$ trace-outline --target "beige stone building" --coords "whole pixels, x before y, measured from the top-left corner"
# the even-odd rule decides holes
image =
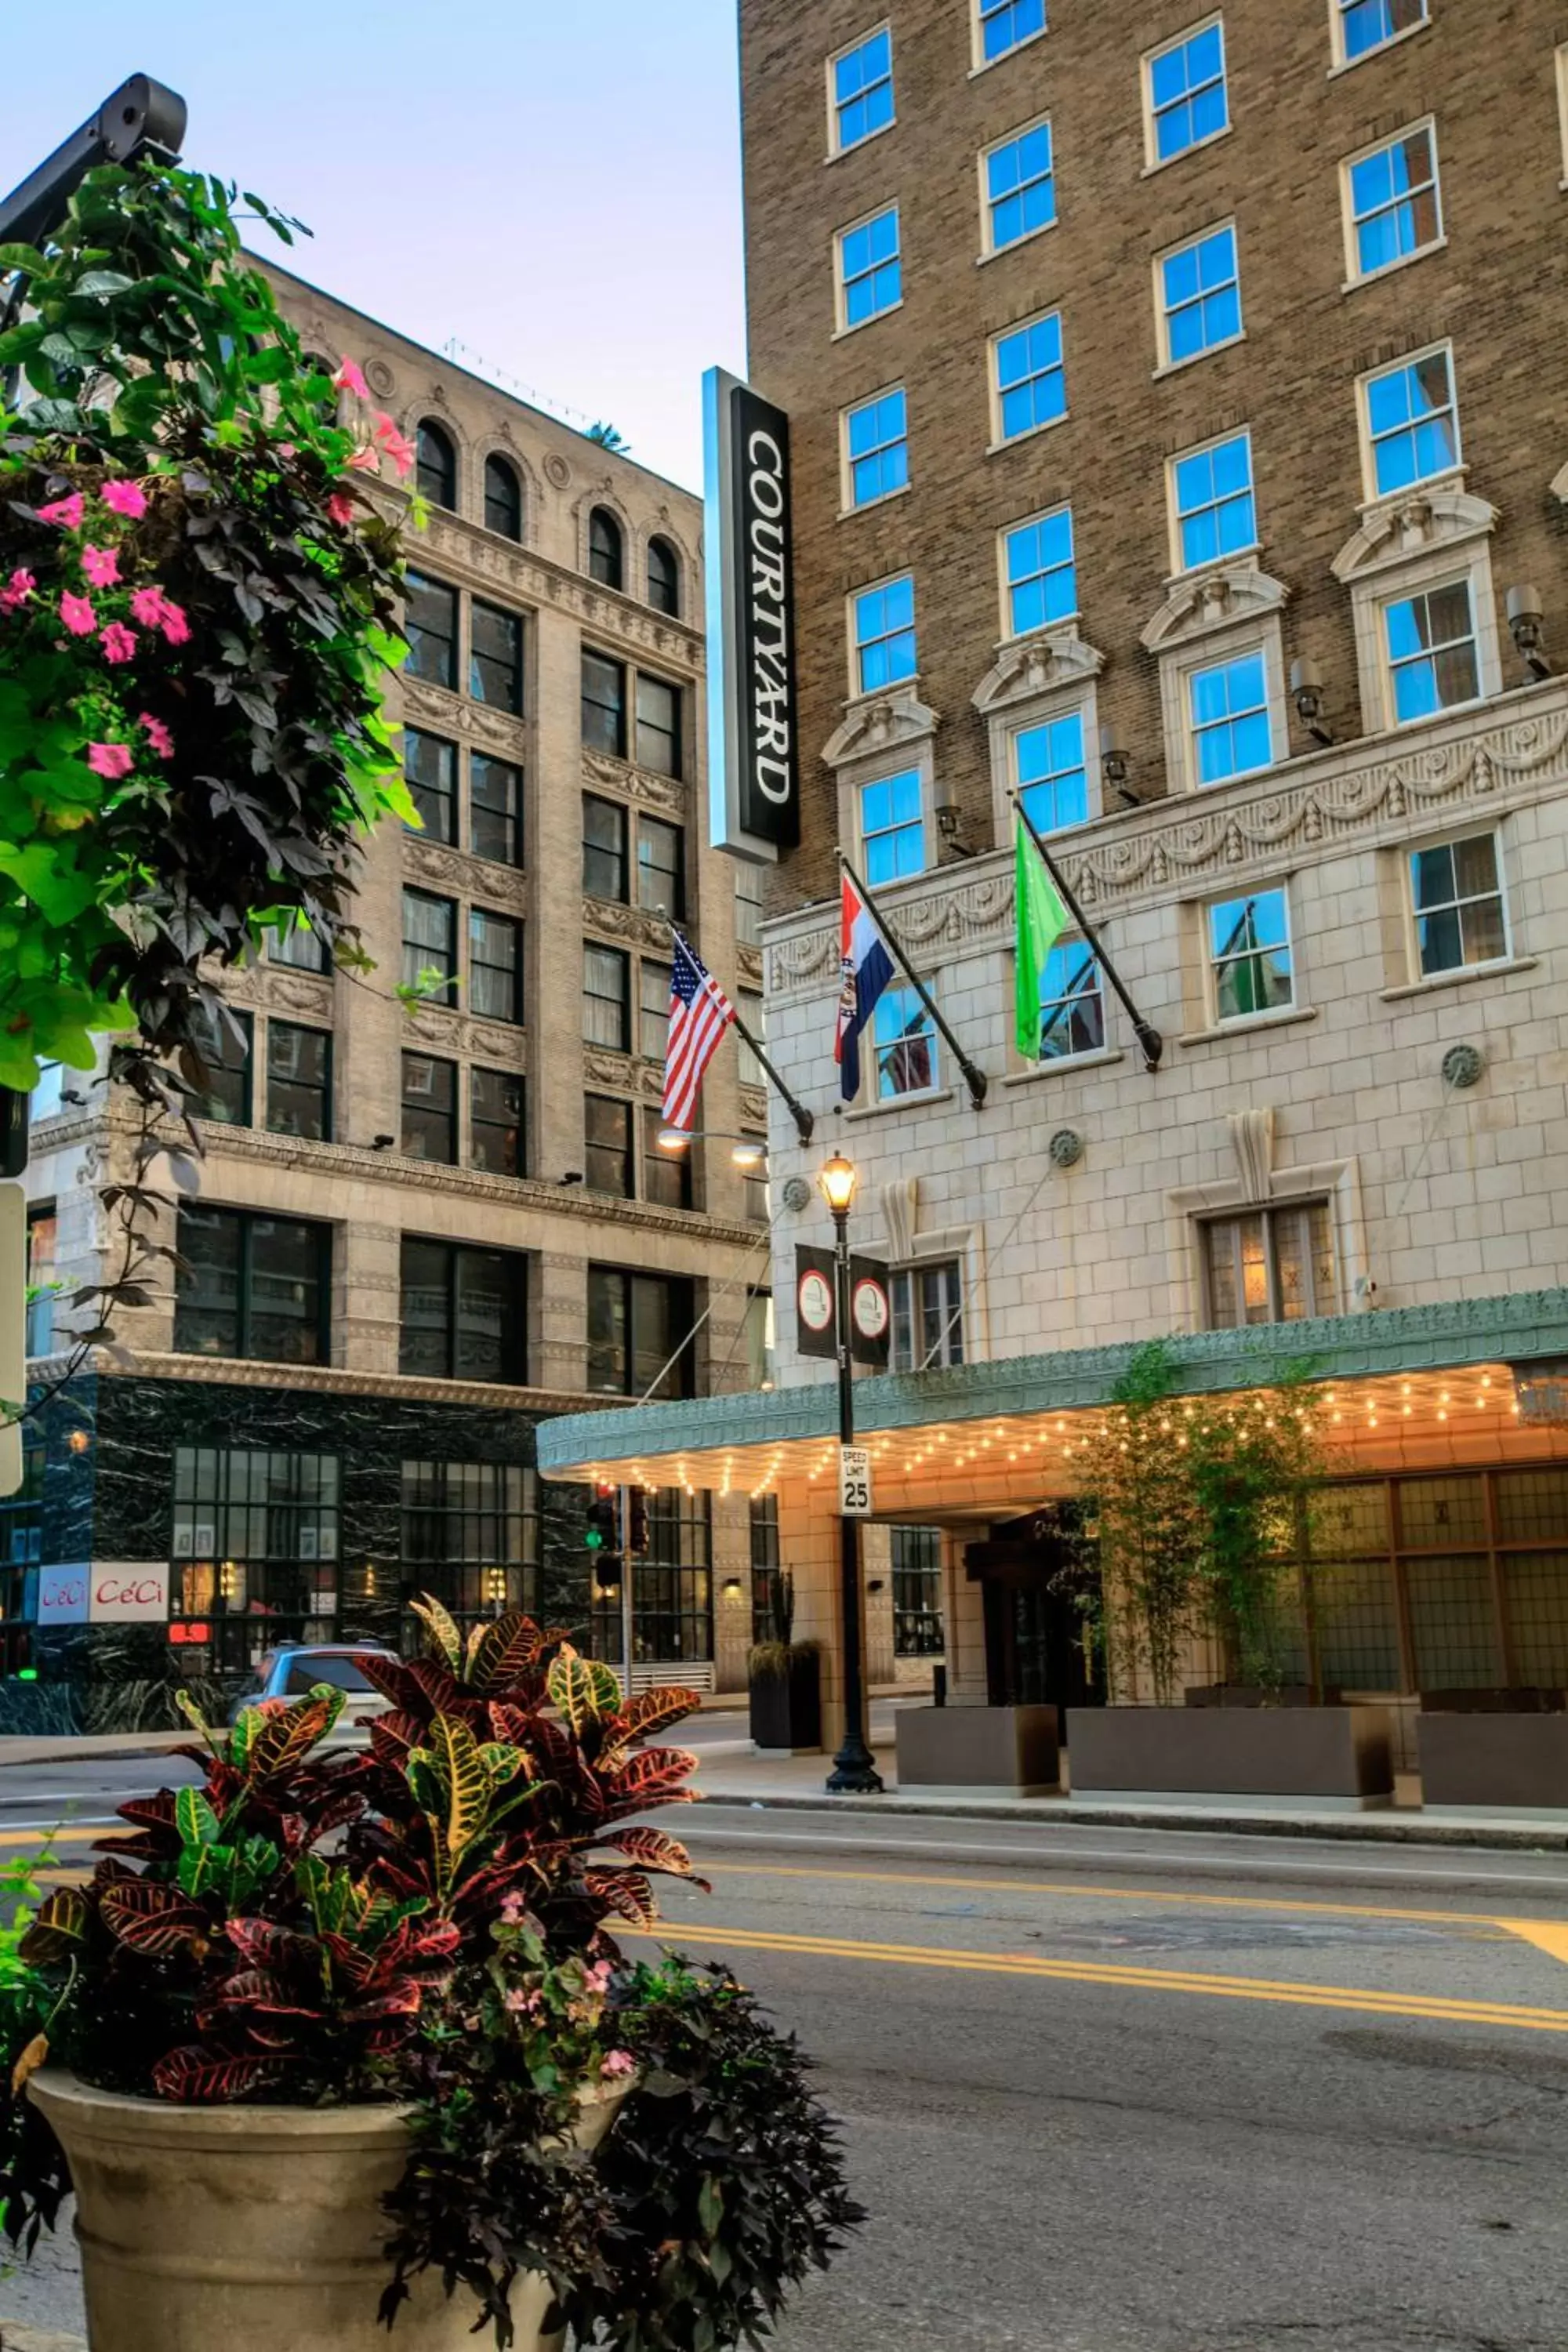
[[[621,1591],[590,1571],[584,1491],[540,1488],[533,1450],[538,1420],[593,1399],[706,1395],[765,1379],[766,1166],[731,1157],[766,1131],[759,1074],[728,1041],[709,1072],[700,1115],[710,1138],[674,1156],[658,1142],[673,918],[741,1002],[761,995],[755,906],[704,842],[700,506],[675,486],[297,279],[278,278],[308,351],[360,362],[377,400],[416,442],[429,527],[410,543],[409,658],[390,696],[424,831],[384,825],[367,848],[357,906],[373,971],[327,971],[308,935],[236,976],[226,992],[242,1035],[222,1042],[199,1191],[169,1224],[186,1265],[169,1298],[120,1318],[130,1360],[85,1372],[49,1408],[23,1496],[5,1507],[12,1639],[105,1610],[103,1590],[135,1591],[192,1667],[239,1668],[277,1637],[396,1630],[409,1593],[435,1590],[463,1618],[521,1601],[621,1653]],[[746,1500],[679,1487],[650,1497],[650,1551],[636,1573],[637,1666],[700,1682],[743,1680],[752,1534]],[[108,1228],[99,1192],[124,1162],[125,1114],[85,1078],[64,1071],[37,1098],[29,1188],[35,1276],[97,1279]],[[72,1321],[66,1297],[35,1307],[30,1353],[58,1361]],[[411,1012],[395,992],[403,981],[429,992]]]

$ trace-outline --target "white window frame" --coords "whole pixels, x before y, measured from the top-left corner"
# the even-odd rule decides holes
[[[898,121],[891,20],[886,17],[833,52],[826,60],[825,68],[828,132],[828,162],[857,152],[896,127]],[[861,49],[885,32],[889,40],[889,79],[893,94],[893,112],[887,123],[846,145],[839,137],[839,114],[836,85],[836,68],[846,58]]]
[[[926,1104],[950,1091],[944,1064],[947,1043],[923,1006],[920,1006],[921,1023],[929,1025],[932,1081],[930,1086],[882,1097],[879,1085],[879,1046],[877,1033],[878,1014],[897,991],[919,1004],[918,997],[907,975],[897,970],[860,1033],[859,1045],[862,1078],[860,1108],[887,1114],[914,1105]],[[933,1002],[939,1002],[936,976],[921,971],[921,982]]]
[[[1211,1026],[1229,1034],[1270,1022],[1299,1016],[1303,1008],[1289,880],[1288,877],[1252,885],[1239,885],[1228,890],[1210,893],[1201,903],[1201,944],[1204,959],[1205,1012]],[[1252,1013],[1226,1013],[1221,1010],[1218,965],[1215,953],[1210,918],[1215,907],[1239,899],[1278,895],[1283,901],[1285,919],[1285,947],[1292,991],[1288,1004],[1260,1008]]]
[[[985,58],[980,0],[970,0],[972,61],[970,79],[1000,67],[1038,40],[1046,37],[1049,30],[1050,0],[1047,0],[1044,11],[1045,21],[1039,28],[992,58]]]
[[[984,263],[1019,250],[1054,229],[1059,223],[1056,205],[1057,156],[1055,132],[1050,112],[1042,112],[994,140],[978,152],[977,165],[981,224],[981,262]],[[988,171],[990,161],[995,154],[1042,128],[1048,133],[1051,154],[1050,182],[1053,209],[1051,219],[1004,246],[996,245],[994,235],[993,203],[990,192]]]
[[[904,398],[904,447],[908,470],[909,446],[909,396],[907,383],[901,379],[896,379],[849,403],[840,413],[840,520],[868,512],[893,499],[908,495],[911,486],[910,479],[891,489],[879,492],[875,497],[858,502],[854,495],[854,466],[849,445],[851,418],[896,393]]]
[[[874,889],[891,888],[932,870],[936,835],[928,763],[918,758],[904,762],[869,767],[856,776],[852,786],[853,837],[856,846],[856,862],[868,887]],[[896,877],[892,881],[876,882],[869,874],[868,838],[864,823],[865,795],[868,789],[905,777],[915,778],[920,803],[922,863],[914,875]]]
[[[1238,225],[1234,215],[1212,222],[1196,233],[1184,236],[1155,255],[1152,267],[1157,354],[1156,377],[1192,367],[1247,340],[1246,313],[1242,297]],[[1164,269],[1167,263],[1227,231],[1232,238],[1237,309],[1240,323],[1236,332],[1177,360],[1171,357],[1170,314],[1165,297]]]
[[[1368,735],[1406,733],[1415,728],[1437,726],[1504,693],[1503,655],[1493,579],[1489,525],[1470,525],[1461,537],[1443,537],[1408,557],[1395,553],[1349,575],[1356,645],[1363,727]],[[1480,691],[1474,701],[1403,723],[1396,719],[1384,608],[1408,596],[1449,583],[1463,575],[1469,579]]]
[[[1161,685],[1168,772],[1181,792],[1209,797],[1259,782],[1289,756],[1281,629],[1277,613],[1232,630],[1196,635],[1161,657]],[[1254,653],[1262,654],[1271,750],[1269,765],[1207,784],[1199,781],[1192,721],[1189,681],[1194,672],[1222,667]]]
[[[1080,617],[1078,581],[1079,569],[1076,524],[1071,500],[1060,500],[1047,508],[1013,520],[1000,526],[996,534],[996,553],[1003,643],[1017,643],[1054,630],[1073,628]],[[1017,629],[1014,624],[1011,584],[1008,572],[1008,542],[1013,535],[1047,521],[1066,513],[1072,541],[1072,567],[1074,578],[1074,603],[1072,611],[1027,629]]]
[[[1078,717],[1082,729],[1085,788],[1085,817],[1079,822],[1092,823],[1102,814],[1098,733],[1096,730],[1097,698],[1092,685],[1059,694],[1037,708],[1014,715],[1007,730],[1005,785],[1005,830],[998,836],[1005,841],[1012,834],[1012,792],[1023,793],[1026,788],[1019,772],[1019,745],[1023,735]],[[1048,842],[1072,832],[1073,825],[1037,827]]]
[[[889,574],[858,584],[847,593],[846,603],[846,625],[851,700],[861,700],[914,691],[919,675],[919,600],[916,594],[911,629],[915,636],[916,669],[902,677],[874,688],[861,685],[861,645],[857,633],[856,608],[860,598],[889,587],[907,578],[914,588],[913,566],[905,566]],[[888,641],[881,638],[867,642],[883,643]]]
[[[1380,649],[1390,726],[1404,729],[1435,722],[1461,710],[1472,709],[1486,699],[1480,620],[1475,570],[1469,562],[1462,561],[1441,577],[1390,588],[1385,586],[1377,597]],[[1395,668],[1411,667],[1409,662],[1395,665],[1389,645],[1387,627],[1388,608],[1461,584],[1468,599],[1471,627],[1468,640],[1473,647],[1478,691],[1464,700],[1405,720],[1398,718],[1394,677]]]
[[[923,1354],[916,1359],[914,1336],[917,1318],[917,1288],[928,1278],[951,1267],[956,1270],[958,1324],[962,1336],[963,1361],[971,1361],[971,1296],[966,1250],[958,1248],[917,1258],[890,1269],[889,1286],[910,1285],[910,1326],[912,1359],[907,1367],[898,1364],[893,1348],[889,1348],[889,1370],[909,1373],[919,1371],[926,1362]],[[953,1361],[948,1351],[948,1322],[944,1321],[942,1348],[928,1369],[942,1370]],[[948,1305],[948,1320],[952,1318],[952,1302]]]
[[[1374,58],[1383,56],[1394,47],[1427,30],[1432,21],[1431,0],[1424,0],[1423,16],[1417,23],[1396,31],[1352,57],[1348,54],[1344,38],[1345,0],[1328,0],[1331,62],[1330,68],[1331,76],[1353,69]]]
[[[1229,136],[1234,125],[1230,103],[1228,51],[1226,44],[1223,10],[1217,9],[1144,52],[1140,64],[1145,148],[1144,177],[1169,167]],[[1173,50],[1183,47],[1217,25],[1221,39],[1221,79],[1225,94],[1226,121],[1219,130],[1204,135],[1169,156],[1159,156],[1152,84],[1154,64]]]
[[[1402,844],[1398,853],[1402,862],[1402,901],[1405,929],[1409,984],[1413,987],[1439,986],[1500,971],[1515,961],[1517,954],[1502,825],[1496,823],[1446,827],[1428,836]],[[1415,891],[1414,861],[1418,852],[1444,847],[1483,836],[1492,840],[1504,943],[1502,955],[1474,964],[1458,964],[1430,974],[1422,970]]]
[[[1243,562],[1261,551],[1262,542],[1258,518],[1258,489],[1251,426],[1248,423],[1217,434],[1175,453],[1166,460],[1166,496],[1171,576],[1187,576],[1206,571],[1215,564]],[[1185,561],[1176,471],[1181,465],[1238,439],[1246,440],[1248,455],[1248,494],[1252,501],[1254,533],[1252,540],[1242,547],[1190,564]]]
[[[1346,273],[1342,292],[1382,279],[1447,247],[1441,169],[1435,115],[1427,114],[1405,124],[1393,133],[1373,142],[1341,161],[1340,176]],[[1437,212],[1437,235],[1407,253],[1364,271],[1361,267],[1352,178],[1353,168],[1421,131],[1427,133],[1433,170],[1432,186]]]
[[[1452,338],[1445,337],[1362,373],[1356,380],[1356,403],[1365,504],[1372,507],[1388,501],[1402,501],[1416,496],[1435,483],[1457,480],[1464,474],[1462,425]],[[1370,388],[1373,383],[1400,369],[1413,368],[1439,352],[1447,355],[1455,453],[1451,466],[1395,488],[1384,490],[1378,488],[1370,417]]]
[[[868,330],[903,307],[905,298],[901,204],[897,197],[879,204],[834,232],[833,257],[836,327],[834,341]],[[851,325],[847,320],[844,251],[846,238],[890,214],[895,217],[898,232],[897,256],[900,268],[900,294],[895,301]]]
[[[991,416],[991,441],[986,454],[994,455],[1018,447],[1065,423],[1071,415],[1070,394],[1068,383],[1064,314],[1060,304],[1054,304],[1013,321],[994,332],[988,339],[988,383]],[[1059,365],[1065,404],[1057,415],[1042,420],[1017,435],[1003,436],[1003,401],[1000,376],[1000,344],[1010,337],[1026,331],[1055,317],[1058,323],[1061,355]]]

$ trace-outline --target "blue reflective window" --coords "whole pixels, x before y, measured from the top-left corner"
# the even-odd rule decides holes
[[[1013,635],[1021,635],[1069,618],[1078,609],[1072,517],[1070,508],[1065,508],[1007,530],[1005,537],[1008,628]]]
[[[925,835],[919,772],[910,772],[864,785],[860,796],[861,835],[867,881],[873,888],[922,872],[926,864]]]
[[[885,27],[832,61],[835,142],[839,152],[857,146],[892,121],[894,113],[891,30]]]
[[[1396,35],[1428,21],[1428,0],[1337,0],[1343,55],[1349,62],[1394,38]]]
[[[1450,353],[1446,347],[1369,378],[1365,385],[1366,416],[1376,493],[1383,496],[1452,469],[1458,463],[1458,435]]]
[[[1244,432],[1175,459],[1173,473],[1181,568],[1191,569],[1254,547],[1258,541],[1249,433]]]
[[[992,148],[985,158],[988,250],[1001,251],[1055,222],[1056,214],[1051,126],[1047,121]]]
[[[876,692],[916,674],[917,663],[913,576],[907,574],[858,594],[853,602],[855,661],[858,692]]]
[[[1365,277],[1432,246],[1442,236],[1435,141],[1430,125],[1424,125],[1350,165],[1348,175],[1357,274]]]
[[[1236,338],[1241,333],[1242,320],[1236,230],[1227,225],[1167,256],[1161,264],[1161,273],[1168,362],[1174,364]]]
[[[906,393],[900,386],[848,411],[846,421],[849,505],[858,509],[907,486],[909,481]]]
[[[1154,161],[1164,162],[1229,127],[1222,22],[1217,21],[1153,54],[1149,62],[1149,87]]]
[[[1082,712],[1074,711],[1056,719],[1020,730],[1015,738],[1016,777],[1023,804],[1036,830],[1044,835],[1088,821],[1089,801]]]
[[[1287,895],[1281,887],[1210,904],[1208,911],[1210,956],[1217,1018],[1224,1022],[1288,1006],[1294,1001]]]
[[[1189,703],[1198,784],[1206,785],[1267,768],[1272,761],[1272,737],[1268,704],[1264,656],[1258,651],[1215,667],[1194,671],[1189,677]]]
[[[1012,440],[1065,414],[1067,404],[1060,313],[1053,314],[999,337],[994,346],[1001,441]]]
[[[991,63],[1047,28],[1046,0],[980,0],[979,14],[983,61]]]
[[[899,210],[895,205],[861,226],[841,233],[838,243],[845,327],[856,327],[890,309],[902,297]]]
[[[1385,637],[1396,722],[1405,724],[1479,698],[1480,687],[1470,581],[1464,579],[1384,605]]]
[[[879,1000],[872,1018],[879,1097],[885,1100],[933,1088],[937,1083],[937,1040],[934,1026],[914,990],[905,985],[890,985]]]

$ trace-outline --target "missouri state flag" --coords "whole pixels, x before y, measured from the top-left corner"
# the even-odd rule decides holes
[[[847,1103],[858,1097],[860,1085],[859,1039],[893,973],[892,957],[868,905],[846,875],[842,884],[841,932],[841,987],[834,1056],[840,1068],[840,1097]]]

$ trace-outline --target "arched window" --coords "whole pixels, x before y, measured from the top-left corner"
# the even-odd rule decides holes
[[[451,511],[456,509],[458,469],[456,447],[449,435],[441,425],[426,418],[418,425],[416,439],[416,487],[419,494],[433,505]]]
[[[624,590],[624,538],[619,523],[609,511],[596,507],[591,513],[589,530],[589,566],[591,576],[602,584],[617,591]]]
[[[647,602],[658,611],[672,616],[678,615],[679,608],[679,568],[678,556],[669,542],[658,536],[649,541],[647,554]]]
[[[522,503],[521,484],[516,471],[504,458],[493,455],[486,459],[484,473],[484,518],[486,530],[519,543],[522,536]]]

